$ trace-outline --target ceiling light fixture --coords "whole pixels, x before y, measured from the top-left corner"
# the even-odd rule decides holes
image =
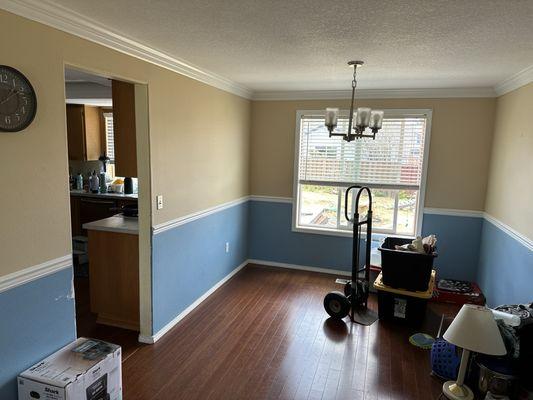
[[[326,108],[325,125],[328,129],[330,137],[335,136],[341,136],[345,141],[350,142],[356,139],[367,137],[375,139],[375,135],[382,127],[383,118],[384,114],[383,110],[375,110],[365,107],[359,107],[354,114],[355,92],[357,84],[356,75],[358,66],[362,66],[364,61],[349,61],[348,65],[353,66],[354,70],[353,73],[351,102],[349,118],[348,129],[347,133],[335,133],[333,132],[337,125],[339,112],[339,108]],[[366,127],[371,129],[372,134],[364,134]],[[351,132],[353,127],[354,133]]]

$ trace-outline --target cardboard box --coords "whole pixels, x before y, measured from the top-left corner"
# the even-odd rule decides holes
[[[121,350],[120,346],[94,339],[80,338],[21,373],[18,378],[18,400],[25,400],[41,399],[46,400],[120,400],[122,396],[121,357]]]

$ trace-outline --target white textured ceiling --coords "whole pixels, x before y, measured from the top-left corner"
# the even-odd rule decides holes
[[[359,76],[359,87],[372,89],[490,87],[533,64],[533,0],[412,0],[408,1],[240,0],[225,1],[207,0],[182,1],[168,0],[50,0],[100,23],[114,31],[199,67],[216,73],[256,91],[295,90],[349,89],[351,74],[345,64],[348,59],[363,59],[366,63]]]
[[[65,81],[68,83],[84,83],[88,82],[108,87],[111,87],[111,80],[97,75],[72,68],[65,68]]]

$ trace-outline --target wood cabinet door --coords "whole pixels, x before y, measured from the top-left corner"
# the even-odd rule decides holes
[[[100,156],[104,153],[101,132],[101,125],[99,108],[97,107],[82,105],[69,104],[66,106],[67,126],[68,152],[69,160],[78,160],[82,161],[93,160],[98,160]]]
[[[139,252],[138,235],[90,230],[88,234],[89,264],[90,295],[91,311],[98,314],[97,319],[98,323],[121,327],[126,329],[139,330]]]
[[[113,209],[116,208],[116,201],[112,199],[101,199],[89,197],[81,197],[80,200],[79,210],[80,214],[80,221],[82,225],[91,222],[107,218],[113,216],[119,212]]]
[[[113,116],[114,132],[115,160],[115,172],[117,176],[130,177],[137,177],[136,136],[135,113],[135,102],[134,85],[130,83],[113,80],[112,85]]]
[[[85,126],[84,133],[85,147],[86,151],[85,152],[86,160],[98,160],[100,156],[104,153],[104,143],[102,143],[100,112],[99,107],[89,106],[85,106],[84,112]]]
[[[84,140],[85,134],[84,109],[84,105],[67,104],[66,109],[67,128],[68,150],[68,156],[70,160],[78,160],[83,161],[85,158],[85,151]]]

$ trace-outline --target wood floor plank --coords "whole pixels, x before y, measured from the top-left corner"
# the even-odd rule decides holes
[[[364,400],[426,399],[438,397],[442,382],[430,376],[429,353],[410,345],[407,339],[414,329],[385,321],[379,321],[370,327],[329,319],[323,308],[323,297],[328,291],[337,289],[332,275],[259,266],[249,265],[222,286],[154,345],[138,347],[123,363],[124,400],[151,399],[313,399]],[[436,314],[449,311],[447,307],[439,305],[436,309]],[[377,310],[376,300],[371,298],[370,306]],[[434,334],[429,327],[427,333]]]

